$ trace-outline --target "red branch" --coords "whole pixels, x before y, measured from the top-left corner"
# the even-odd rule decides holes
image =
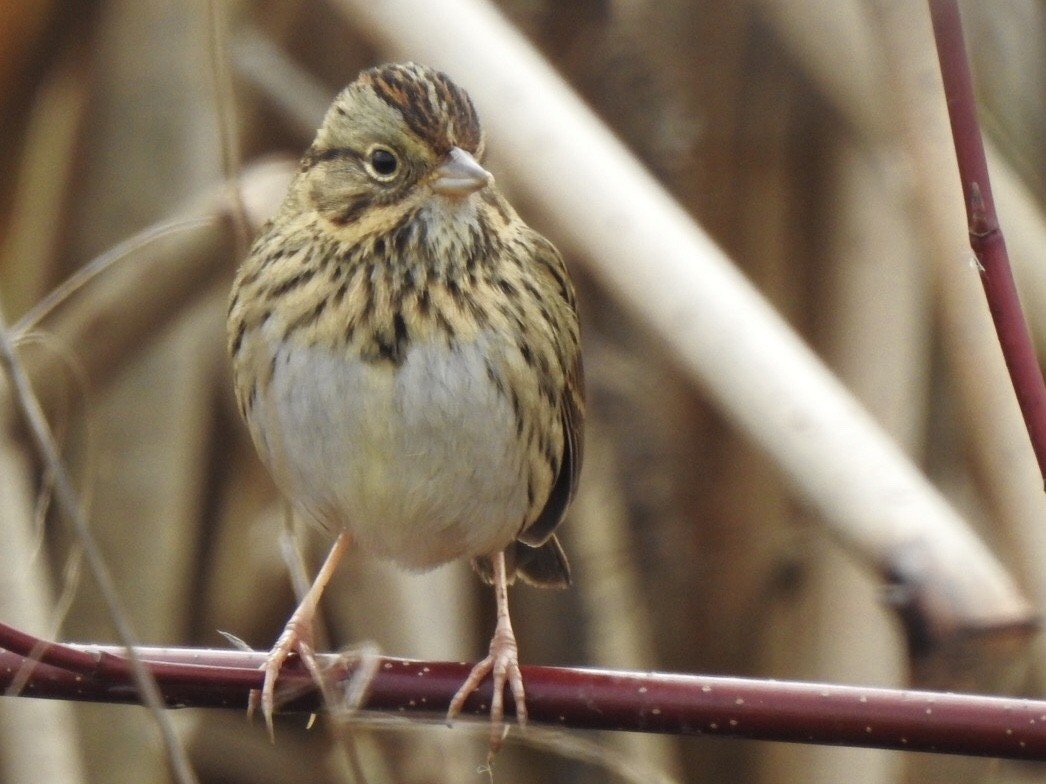
[[[1002,233],[997,218],[982,139],[977,120],[971,73],[965,48],[960,14],[956,0],[928,0],[966,208],[971,246],[979,263],[982,282],[1002,350],[1041,472],[1046,481],[1046,390],[1028,329],[1023,317]]]
[[[933,752],[1046,761],[1046,701],[731,678],[530,666],[523,669],[531,721],[562,727],[714,736]],[[34,697],[121,703],[139,702],[138,691],[119,647],[45,643],[0,624],[0,642],[19,653],[0,650],[0,688],[7,689],[25,667],[32,667],[21,694]],[[245,709],[250,690],[261,686],[259,667],[266,654],[220,650],[142,648],[138,652],[152,671],[167,704],[172,707],[219,707]],[[468,664],[382,658],[364,701],[365,710],[440,716],[471,669]],[[303,669],[288,665],[281,676],[280,691],[296,695],[281,705],[281,711],[321,711],[320,699]],[[320,656],[335,684],[353,676],[345,657]],[[489,683],[466,702],[465,713],[484,717],[490,701]],[[32,651],[39,657],[35,666],[23,657]]]

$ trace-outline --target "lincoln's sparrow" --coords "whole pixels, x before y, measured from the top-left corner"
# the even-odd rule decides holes
[[[271,730],[274,685],[281,665],[292,651],[311,657],[311,621],[325,583],[350,542],[414,571],[425,570],[465,555],[496,591],[498,618],[488,657],[474,669],[451,703],[451,718],[489,672],[494,676],[492,747],[502,736],[504,685],[511,685],[520,724],[527,716],[506,587],[517,576],[534,585],[561,588],[569,583],[569,564],[554,534],[574,493],[582,458],[583,386],[574,290],[558,251],[520,219],[480,164],[484,141],[470,98],[442,73],[416,64],[382,66],[364,72],[334,100],[278,214],[263,230],[238,273],[231,296],[228,327],[238,402],[262,458],[295,508],[339,537],[319,574],[266,661],[262,705]]]

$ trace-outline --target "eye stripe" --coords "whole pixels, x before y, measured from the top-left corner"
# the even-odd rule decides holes
[[[319,163],[340,159],[344,159],[361,160],[362,156],[355,150],[348,148],[319,148],[311,147],[305,154],[301,163],[300,170],[305,171],[312,168]]]

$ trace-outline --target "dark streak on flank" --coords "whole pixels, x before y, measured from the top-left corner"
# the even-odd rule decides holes
[[[446,336],[448,345],[454,342],[457,336],[455,328],[442,309],[435,310],[435,316],[438,327]]]
[[[557,390],[550,376],[546,374],[545,376],[539,378],[539,394],[547,403],[552,404],[556,403]]]
[[[275,264],[284,258],[290,255],[292,251],[287,249],[283,248],[271,252],[264,256],[260,269],[254,275],[255,278],[260,277],[262,271]],[[271,220],[266,226],[266,232],[272,225]],[[292,252],[297,252],[300,248],[295,248]]]
[[[341,304],[347,294],[348,288],[348,281],[343,279],[332,297],[332,304],[336,306]]]
[[[517,344],[522,358],[528,367],[533,368],[534,366],[534,358],[530,347],[525,341],[521,340]]]
[[[554,473],[559,461],[559,456],[555,454],[553,450],[550,432],[542,432],[539,437],[538,442],[538,447],[543,457],[546,464],[552,469]]]
[[[238,324],[236,334],[232,342],[231,348],[231,352],[234,357],[238,355],[242,344],[246,329],[246,321],[241,319]]]
[[[542,301],[539,302],[538,310],[543,320],[550,330],[554,329],[554,324],[550,313],[546,304]]]
[[[238,282],[237,289],[233,297],[233,302],[238,302],[239,291],[246,287],[251,286],[258,278],[260,274],[260,269],[257,268],[243,275]]]
[[[494,309],[506,320],[507,323],[515,323],[520,327],[522,323],[521,320],[514,310],[510,305],[510,303],[504,300],[495,301]]]
[[[506,387],[502,376],[498,373],[489,359],[485,360],[485,368],[488,379],[494,386],[498,393],[502,396],[506,396]]]
[[[307,283],[315,276],[318,268],[308,268],[284,280],[270,289],[269,293],[271,297],[278,298]]]
[[[576,295],[566,276],[565,267],[554,262],[561,261],[558,251],[543,237],[536,235],[540,241],[534,260],[555,280],[561,297],[572,308],[576,308]]]
[[[524,278],[522,284],[530,298],[538,302],[542,302],[543,300],[540,292],[532,280]]]
[[[514,388],[509,388],[510,399],[515,419],[517,436],[521,437],[524,430],[524,419],[521,404],[517,393]]]
[[[249,412],[253,410],[256,402],[257,392],[257,383],[252,383],[249,391],[246,397],[239,399],[240,409],[241,413],[244,417],[246,419]]]
[[[290,337],[293,333],[310,325],[320,318],[328,305],[330,299],[320,299],[313,307],[290,323],[285,331],[284,338],[285,340]]]
[[[505,278],[501,277],[496,280],[496,284],[501,291],[508,297],[515,298],[518,296],[518,291],[512,282]]]

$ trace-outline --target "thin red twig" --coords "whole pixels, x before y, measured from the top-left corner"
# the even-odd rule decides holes
[[[966,209],[971,247],[979,263],[981,279],[1002,350],[1041,472],[1046,482],[1046,389],[1028,328],[1023,316],[993,198],[983,143],[977,119],[971,72],[965,46],[959,9],[956,0],[928,0]]]
[[[523,668],[531,721],[562,727],[742,738],[1038,760],[1046,760],[1046,701],[718,677],[529,666]],[[0,641],[21,653],[0,650],[0,688],[7,689],[27,662],[22,654],[41,653],[21,693],[25,696],[120,703],[141,701],[120,647],[46,643],[0,624]],[[226,650],[142,648],[138,652],[151,670],[168,706],[246,708],[249,691],[260,687],[262,676],[258,669],[266,654]],[[389,713],[444,716],[451,698],[470,671],[470,664],[382,658],[363,704],[365,710]],[[281,704],[281,712],[322,711],[321,701],[303,669],[288,665],[281,676],[280,691],[296,696]],[[352,658],[329,655],[320,658],[336,685],[353,677]],[[466,702],[465,714],[486,716],[490,698],[489,682]]]

